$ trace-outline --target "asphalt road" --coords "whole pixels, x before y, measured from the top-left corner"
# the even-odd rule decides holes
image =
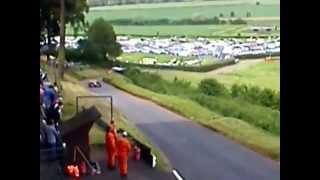
[[[185,179],[190,180],[276,180],[280,179],[280,167],[279,163],[270,160],[226,138],[183,117],[165,109],[153,103],[134,96],[103,83],[102,87],[90,89],[93,92],[100,95],[112,95],[114,98],[114,105],[146,135],[157,146],[161,149],[168,158],[172,166],[180,172]],[[85,87],[87,87],[87,82],[82,82]]]

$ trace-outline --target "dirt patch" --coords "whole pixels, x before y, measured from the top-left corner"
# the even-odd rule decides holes
[[[206,74],[210,75],[225,74],[231,73],[237,71],[239,71],[241,69],[249,68],[259,63],[264,61],[264,59],[254,59],[250,60],[244,60],[239,62],[239,63],[220,68],[216,70],[211,71]]]

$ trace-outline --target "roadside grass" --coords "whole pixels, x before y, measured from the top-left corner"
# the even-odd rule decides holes
[[[63,120],[66,120],[72,117],[76,112],[76,101],[75,103],[76,96],[87,95],[91,95],[93,94],[80,85],[79,77],[74,77],[74,74],[71,75],[67,74],[65,76],[65,81],[62,82],[63,88],[64,101],[65,105],[63,114],[64,114]],[[158,158],[158,163],[157,167],[161,170],[168,171],[170,167],[170,163],[163,153],[152,144],[150,140],[146,137],[125,117],[118,110],[114,108],[115,119],[118,128],[124,129],[130,134],[137,139],[151,148],[153,152]],[[105,112],[110,109],[109,105],[102,100],[93,100],[82,100],[80,105],[85,107],[89,107],[94,104],[102,114],[102,119],[107,122],[110,118]],[[90,143],[96,145],[100,145],[104,144],[104,137],[105,133],[103,129],[96,124],[95,124],[90,132]]]

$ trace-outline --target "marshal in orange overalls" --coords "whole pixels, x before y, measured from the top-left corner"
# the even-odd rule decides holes
[[[106,138],[106,146],[107,164],[108,168],[113,169],[115,168],[116,164],[116,157],[117,153],[116,140],[114,134],[113,135],[112,131],[109,131],[106,135],[105,140]]]
[[[118,137],[116,126],[114,121],[111,121],[110,126],[110,130],[114,135],[116,141],[117,141],[117,137]]]
[[[121,136],[118,140],[117,144],[118,156],[119,165],[120,173],[121,176],[126,176],[128,172],[128,159],[129,153],[131,150],[131,146],[129,142],[126,138],[122,137]]]

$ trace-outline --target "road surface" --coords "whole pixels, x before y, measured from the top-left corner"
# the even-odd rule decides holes
[[[166,109],[146,100],[133,96],[114,87],[108,84],[103,83],[101,88],[94,88],[89,90],[98,95],[112,95],[114,98],[114,105],[131,121],[160,149],[161,149],[168,158],[173,168],[177,169],[185,179],[190,180],[280,180],[280,167],[279,163],[270,160],[218,134]],[[84,80],[83,84],[86,88],[88,83]]]

